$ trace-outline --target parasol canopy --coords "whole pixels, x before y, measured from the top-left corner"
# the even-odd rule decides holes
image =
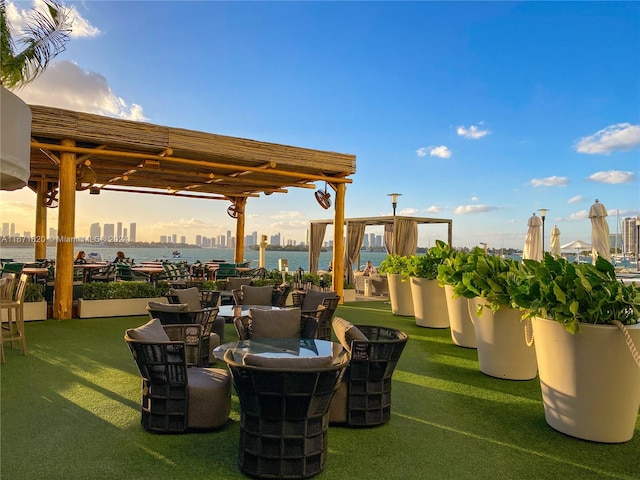
[[[543,256],[542,251],[542,242],[541,229],[542,221],[534,212],[528,221],[528,229],[525,241],[522,258],[542,261]]]
[[[550,252],[555,258],[559,258],[561,256],[560,233],[561,233],[558,227],[554,225],[554,226],[551,232]]]
[[[561,246],[561,250],[571,250],[577,252],[577,258],[576,263],[579,263],[580,257],[580,251],[589,249],[593,246],[586,242],[579,240],[574,241]]]
[[[592,229],[592,235],[591,239],[592,243],[592,258],[594,264],[598,255],[609,261],[611,260],[610,251],[610,244],[609,227],[606,219],[607,213],[605,206],[596,199],[594,204],[590,207],[589,218],[591,219]]]

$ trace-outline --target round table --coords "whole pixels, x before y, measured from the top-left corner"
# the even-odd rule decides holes
[[[231,321],[238,316],[247,316],[250,309],[273,310],[280,310],[282,307],[278,307],[269,305],[220,305],[219,308],[218,316]]]

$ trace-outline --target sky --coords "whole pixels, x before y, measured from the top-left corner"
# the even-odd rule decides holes
[[[64,3],[73,10],[74,24],[71,41],[36,81],[14,92],[30,104],[46,105],[180,128],[356,155],[356,172],[345,196],[345,217],[392,215],[390,193],[399,192],[398,215],[452,219],[454,247],[523,248],[529,216],[547,208],[545,245],[555,224],[561,231],[561,243],[592,240],[588,208],[598,199],[607,208],[610,233],[620,230],[618,218],[640,215],[640,2],[270,2],[87,1]],[[108,192],[93,196],[77,192],[76,236],[88,236],[90,223],[137,223],[138,241],[158,241],[160,236],[175,233],[194,243],[196,234],[214,237],[236,227],[226,212],[228,202]],[[311,220],[333,218],[333,210],[322,210],[309,189],[290,189],[288,193],[248,199],[245,231],[303,241]],[[0,192],[1,222],[14,222],[18,232],[35,230],[35,194],[26,188],[13,192]],[[446,237],[445,226],[420,225],[418,246],[427,247]],[[8,2],[10,19],[19,26],[21,13],[33,7],[32,2]],[[57,210],[48,210],[48,225],[57,227]],[[382,233],[379,227],[367,227],[367,233]]]

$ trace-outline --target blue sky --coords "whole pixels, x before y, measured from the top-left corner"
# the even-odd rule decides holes
[[[75,10],[74,36],[65,50],[36,82],[15,92],[29,103],[50,105],[195,130],[356,155],[357,172],[347,189],[346,217],[391,215],[390,192],[400,192],[398,214],[453,219],[454,246],[473,246],[485,241],[492,248],[523,247],[529,216],[540,208],[548,208],[545,245],[554,224],[560,228],[562,244],[578,239],[590,241],[591,227],[586,212],[597,197],[608,209],[610,232],[616,233],[616,212],[622,217],[640,215],[640,2],[119,2],[66,2]],[[88,235],[89,223],[137,222],[139,240],[156,240],[163,234],[215,236],[235,229],[225,202],[113,193],[92,196],[80,191],[77,196],[76,235]],[[269,235],[282,231],[284,238],[302,241],[310,220],[332,218],[332,211],[321,210],[308,189],[290,189],[289,193],[248,200],[246,231]],[[2,222],[15,221],[18,231],[33,230],[33,192],[1,192]],[[420,226],[419,246],[428,246],[447,235],[443,227]],[[56,210],[49,210],[49,226],[57,226]],[[14,2],[17,14],[31,2]]]

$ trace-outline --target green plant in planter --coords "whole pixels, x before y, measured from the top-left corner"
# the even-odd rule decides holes
[[[524,318],[540,317],[561,322],[569,333],[576,333],[580,331],[580,323],[606,324],[616,320],[626,325],[639,323],[640,311],[640,288],[633,285],[626,285],[616,279],[613,265],[599,256],[594,264],[573,264],[562,258],[555,259],[547,252],[542,262],[525,260],[522,268],[516,271],[517,275],[509,278],[509,291],[513,305],[525,312]]]
[[[498,256],[490,255],[477,247],[467,256],[460,257],[460,266],[461,278],[454,286],[454,296],[463,296],[467,298],[479,297],[484,298],[488,307],[495,313],[502,306],[513,307],[508,287],[512,287],[525,280],[520,272],[523,267],[519,262],[509,258],[504,259]],[[477,308],[476,314],[481,316],[483,308],[480,304]]]
[[[43,286],[39,284],[35,284],[30,282],[26,284],[24,300],[25,303],[39,302],[44,300],[43,291]]]
[[[380,264],[378,271],[382,274],[399,274],[404,276],[408,278],[409,266],[409,257],[396,254],[389,254]]]
[[[138,298],[155,298],[164,296],[167,292],[161,287],[157,287],[150,283],[145,282],[125,281],[119,281],[115,282],[89,282],[83,285],[82,299],[87,300],[119,299]]]
[[[415,255],[409,258],[408,267],[408,276],[422,278],[433,280],[437,279],[438,273],[438,268],[445,260],[451,256],[453,251],[450,246],[441,240],[437,240],[436,245],[426,250],[425,255]]]
[[[458,287],[458,292],[454,289],[454,297],[461,296],[476,296],[469,294],[468,289],[459,287],[464,287],[462,283],[463,273],[473,271],[477,262],[477,255],[484,253],[478,246],[471,252],[466,252],[453,250],[448,258],[445,258],[442,264],[438,265],[438,271],[437,278],[440,286],[448,285],[454,287]]]

